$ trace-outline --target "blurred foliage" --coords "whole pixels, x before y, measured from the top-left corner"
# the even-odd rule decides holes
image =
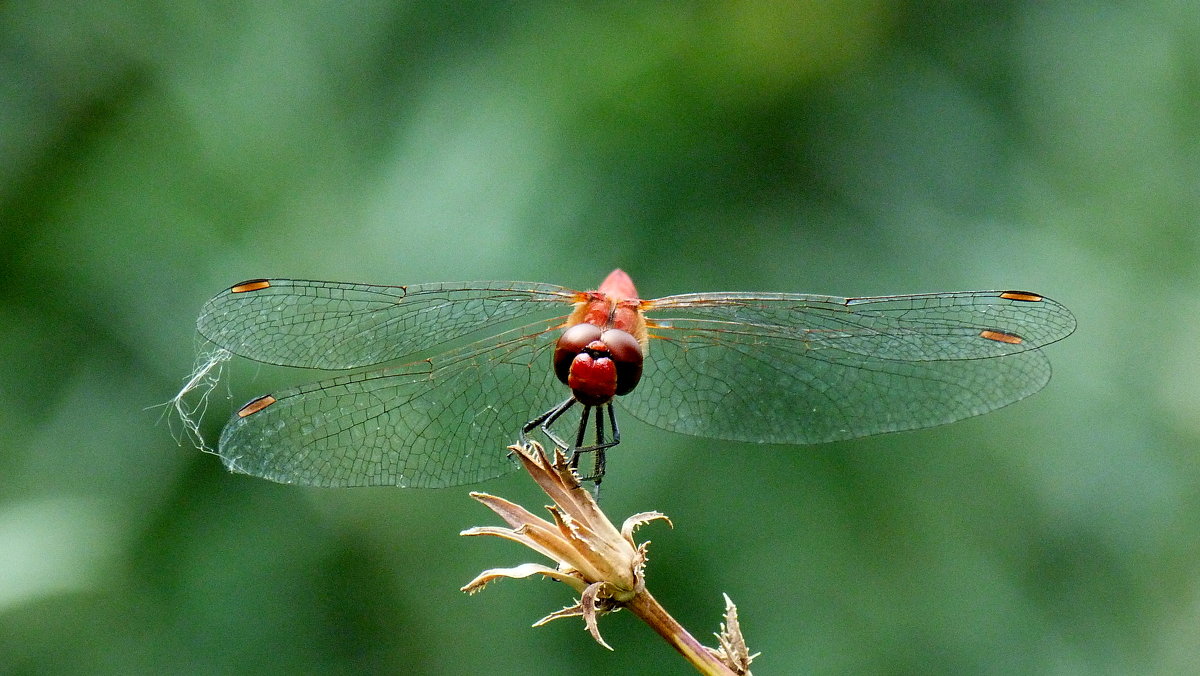
[[[528,623],[570,601],[557,585],[506,582],[470,599],[456,589],[484,568],[526,560],[516,547],[457,538],[458,530],[491,521],[462,491],[302,490],[225,473],[216,458],[175,444],[160,409],[193,365],[195,312],[208,296],[245,277],[285,276],[385,283],[516,278],[587,288],[619,264],[648,296],[699,290],[771,290],[858,295],[972,288],[1029,288],[1065,302],[1080,319],[1077,335],[1049,349],[1057,375],[1045,392],[1008,410],[943,428],[811,448],[763,447],[684,438],[625,421],[626,442],[611,457],[605,504],[616,518],[651,508],[670,514],[677,530],[651,528],[650,586],[697,636],[717,629],[725,591],[737,602],[759,673],[1193,673],[1200,670],[1200,461],[1198,246],[1200,242],[1200,10],[1192,3],[713,2],[648,4],[115,2],[59,3],[33,0],[0,4],[0,387],[0,673],[689,673],[668,648],[624,613],[601,620],[610,654],[569,621],[531,630]],[[203,431],[214,440],[227,413],[277,380],[314,378],[249,367],[212,401]],[[499,495],[536,498],[516,476],[484,487]]]

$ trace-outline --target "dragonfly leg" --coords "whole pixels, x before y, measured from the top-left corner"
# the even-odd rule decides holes
[[[601,416],[597,416],[597,435],[600,442],[600,446],[597,451],[596,461],[594,468],[596,476],[595,482],[597,498],[599,484],[606,470],[606,449],[614,447],[620,443],[620,435],[614,410],[611,402],[606,405],[610,425],[612,432],[612,440],[607,443],[603,443],[603,427],[600,420]]]
[[[596,418],[596,446],[592,477],[596,497],[598,498],[599,486],[605,471],[605,451],[609,447],[605,445],[604,432],[604,411],[598,411]],[[608,407],[611,412],[611,403],[609,403]]]
[[[591,474],[587,476],[580,476],[580,481],[591,481],[597,488],[604,476],[606,464],[606,450],[620,444],[620,436],[612,403],[610,402],[604,405],[607,410],[608,418],[608,424],[612,431],[612,439],[606,440],[604,411],[598,411],[596,416],[595,435],[595,443],[589,446],[582,445],[588,420],[587,416],[582,417],[579,428],[578,438],[580,442],[574,449],[575,454],[572,460],[572,468],[577,470],[579,454],[590,452],[595,453]]]
[[[580,449],[584,447],[584,442],[586,435],[587,424],[593,407],[585,405],[582,410],[581,417],[577,432],[575,444],[572,448],[573,452],[570,461],[570,468],[578,475],[578,468],[581,455]],[[598,420],[602,419],[602,416],[597,416]]]
[[[573,447],[563,440],[550,430],[550,426],[555,422],[570,408],[575,404],[576,400],[572,397],[538,416],[524,425],[521,430],[520,441],[521,445],[528,445],[528,434],[536,428],[540,428],[547,438],[556,446],[565,452],[571,451]]]
[[[606,469],[606,449],[610,446],[605,444],[604,435],[604,411],[599,411],[596,417],[596,438],[595,455],[592,474],[590,478],[593,483],[592,491],[594,500],[599,501],[600,497],[600,485]],[[614,436],[613,445],[619,442],[619,434],[617,430],[611,401],[607,406],[610,422],[613,428]],[[581,423],[581,431],[585,422]]]
[[[577,431],[574,444],[568,443],[550,428],[578,401],[572,397],[528,422],[522,427],[520,435],[520,444],[528,444],[528,434],[538,428],[554,445],[565,453],[570,453],[570,468],[578,476],[580,481],[589,481],[593,483],[593,492],[598,495],[598,487],[605,472],[606,460],[605,451],[620,443],[620,436],[613,407],[611,402],[603,405],[607,410],[607,424],[613,434],[609,440],[605,427],[605,411],[597,411],[595,417],[594,443],[586,446],[588,428],[593,408],[600,407],[584,405]],[[579,471],[580,458],[583,453],[595,453],[590,475],[582,476]]]

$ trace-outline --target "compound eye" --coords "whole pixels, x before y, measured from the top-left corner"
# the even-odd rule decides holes
[[[616,365],[617,371],[617,384],[616,395],[623,395],[632,391],[638,383],[642,374],[643,358],[640,342],[626,331],[615,329],[605,330],[599,339],[608,347],[609,356]]]
[[[567,329],[558,340],[554,354],[554,366],[555,372],[560,381],[566,384],[568,380],[571,363],[576,356],[585,350],[590,343],[600,338],[602,333],[600,329],[594,325],[586,323],[581,323]]]

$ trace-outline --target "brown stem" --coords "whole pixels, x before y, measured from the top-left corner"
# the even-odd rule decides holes
[[[649,625],[668,642],[703,674],[723,676],[737,676],[735,672],[722,662],[707,648],[701,644],[680,624],[664,608],[648,591],[642,590],[634,598],[625,605],[630,611]]]

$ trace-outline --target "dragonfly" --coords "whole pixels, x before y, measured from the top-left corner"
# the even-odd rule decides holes
[[[474,483],[509,473],[518,465],[501,449],[539,428],[564,451],[595,451],[593,482],[603,477],[603,451],[621,441],[613,404],[646,424],[680,433],[729,441],[807,445],[935,426],[986,413],[1030,396],[1048,383],[1052,367],[1041,348],[1072,334],[1076,321],[1066,306],[1026,290],[974,291],[852,298],[786,293],[689,293],[641,300],[629,275],[617,268],[592,292],[533,282],[433,283],[399,286],[285,279],[254,279],[234,285],[206,302],[196,323],[201,336],[229,353],[267,364],[346,373],[255,398],[235,412],[221,434],[216,451],[230,470],[285,483],[333,487],[389,485],[434,488]],[[554,433],[554,424],[576,406],[581,412],[573,441]]]

